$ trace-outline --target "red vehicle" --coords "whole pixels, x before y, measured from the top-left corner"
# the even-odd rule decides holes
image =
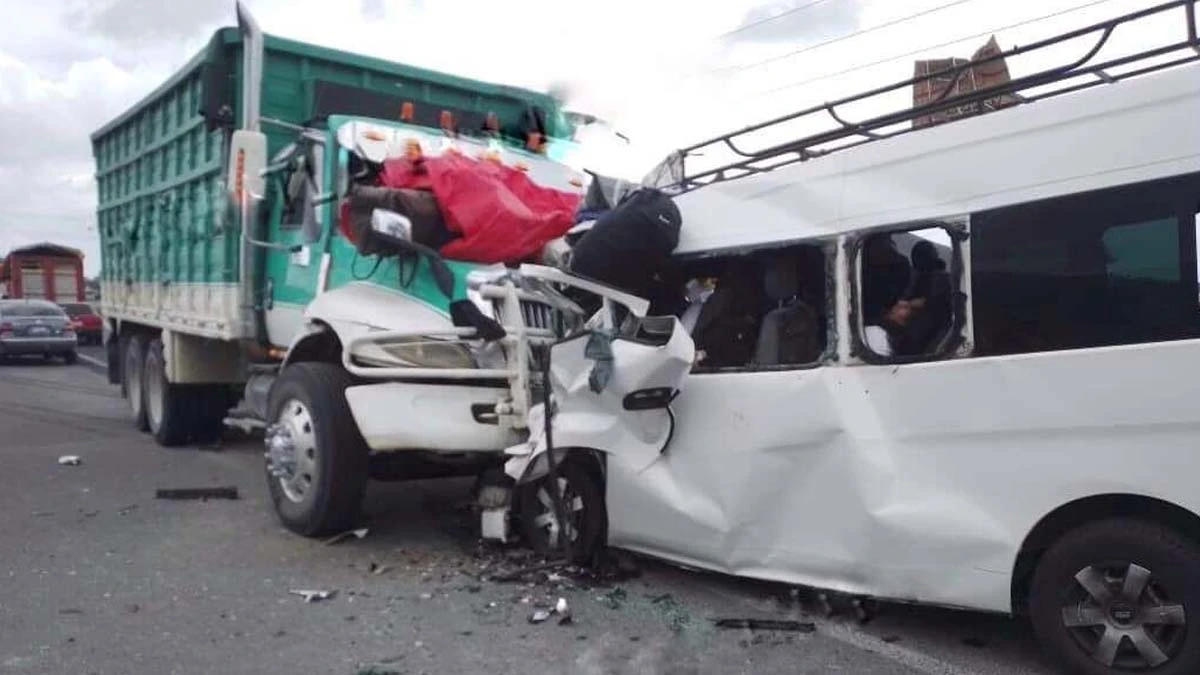
[[[77,336],[80,344],[100,344],[102,340],[103,321],[101,317],[88,303],[61,303],[60,305],[70,319],[73,328]]]

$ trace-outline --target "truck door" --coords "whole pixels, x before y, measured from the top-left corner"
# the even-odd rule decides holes
[[[282,165],[283,169],[272,173],[267,238],[274,247],[266,249],[263,267],[262,303],[269,340],[273,345],[288,347],[304,327],[303,313],[309,302],[320,292],[325,276],[322,270],[324,243],[328,233],[327,225],[331,217],[329,206],[316,203],[323,191],[331,171],[326,165],[325,145],[307,133],[275,155],[271,163],[273,167]]]

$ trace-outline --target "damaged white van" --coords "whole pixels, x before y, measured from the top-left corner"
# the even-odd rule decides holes
[[[1141,58],[1076,65],[870,120],[751,153],[748,138],[784,119],[687,149],[662,170],[684,223],[669,278],[679,291],[650,301],[650,316],[600,350],[588,333],[553,346],[550,362],[555,409],[543,435],[538,411],[530,443],[510,449],[509,475],[527,478],[532,459],[550,456],[565,475],[571,536],[601,528],[608,544],[700,568],[875,597],[1030,616],[1039,638],[1066,670],[1084,673],[1195,673],[1200,671],[1200,501],[1194,478],[1200,409],[1193,397],[1200,358],[1200,290],[1197,272],[1197,215],[1200,210],[1200,65],[1193,2],[1172,2],[1153,11],[1187,13],[1188,33]],[[909,121],[957,106],[983,108],[1006,99],[1006,108],[906,134]],[[725,166],[689,175],[681,158],[725,145],[742,156]],[[1115,19],[1092,29],[1101,41],[1137,16]],[[596,386],[594,373],[606,353],[612,370],[606,385]],[[546,527],[559,532],[547,500]]]

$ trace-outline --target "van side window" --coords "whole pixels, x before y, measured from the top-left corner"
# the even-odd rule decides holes
[[[1200,337],[1200,291],[1197,287],[1195,201],[1185,207],[1180,182],[1172,179],[978,213],[972,220],[972,270],[976,355],[993,355],[1121,345]]]
[[[697,351],[696,371],[774,369],[812,365],[819,362],[827,347],[827,257],[821,245],[797,245],[733,256],[703,260],[683,266],[685,306],[680,315],[681,321],[691,332]]]
[[[860,254],[861,286],[859,298],[862,343],[876,356],[894,359],[910,359],[941,354],[949,348],[947,340],[954,326],[955,312],[955,289],[951,275],[955,252],[948,231],[940,226],[908,231],[873,234],[863,240]]]

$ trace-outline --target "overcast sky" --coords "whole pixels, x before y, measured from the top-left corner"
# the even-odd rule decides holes
[[[476,78],[546,90],[557,83],[566,86],[569,106],[607,118],[634,141],[626,151],[596,157],[597,170],[640,177],[670,149],[779,114],[911,76],[914,58],[968,57],[994,31],[1003,49],[1158,3],[1154,0],[727,0],[705,4],[690,0],[247,0],[248,5],[265,32]],[[46,240],[83,249],[89,276],[99,271],[90,133],[140,99],[200,49],[218,26],[234,24],[234,0],[0,0],[0,161],[0,255],[15,246]],[[1133,49],[1183,26],[1181,21],[1148,24],[1115,36],[1113,49]],[[1038,63],[1011,63],[1015,75],[1036,70]],[[903,106],[909,92],[890,102]],[[1037,21],[1030,20],[1057,12],[1067,13]],[[1082,44],[1066,48],[1077,55]]]

